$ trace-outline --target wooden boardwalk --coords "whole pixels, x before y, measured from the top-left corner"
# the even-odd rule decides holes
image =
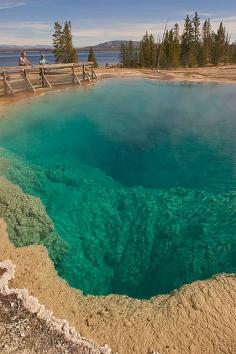
[[[93,63],[87,61],[87,63],[42,65],[36,65],[32,67],[4,67],[0,68],[0,96],[7,95],[15,95],[19,92],[31,91],[35,93],[44,88],[50,88],[62,85],[80,85],[86,82],[98,79],[93,67]]]

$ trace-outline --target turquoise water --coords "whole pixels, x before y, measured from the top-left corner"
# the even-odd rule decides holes
[[[77,90],[48,95],[23,105],[19,104],[8,111],[11,118],[0,121],[0,153],[9,159],[10,166],[6,174],[11,181],[20,185],[26,193],[40,197],[59,234],[69,244],[69,251],[57,267],[58,273],[73,286],[83,290],[87,294],[103,294],[118,293],[140,298],[147,298],[161,293],[165,293],[194,280],[206,278],[220,272],[236,272],[236,87],[232,85],[161,83],[144,80],[112,80]]]

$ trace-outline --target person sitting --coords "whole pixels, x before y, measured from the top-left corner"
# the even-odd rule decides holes
[[[22,52],[19,59],[19,66],[33,66],[33,64],[28,60],[26,52]]]
[[[41,65],[48,64],[47,59],[46,61],[45,56],[43,53],[40,57],[39,64]]]

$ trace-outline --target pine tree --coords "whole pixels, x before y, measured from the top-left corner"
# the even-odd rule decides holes
[[[224,64],[225,66],[227,62],[230,61],[230,38],[228,32],[226,35],[225,41],[224,54],[223,53],[224,60]]]
[[[120,56],[120,62],[123,67],[127,66],[126,65],[126,48],[124,42],[121,43]]]
[[[142,39],[137,50],[131,41],[127,43],[122,43],[120,57],[121,64],[125,67],[140,67],[153,68],[157,66],[168,68],[173,68],[181,65],[185,67],[202,66],[209,64],[216,64],[229,62],[236,63],[236,43],[230,43],[230,39],[222,22],[216,33],[212,31],[211,26],[210,19],[205,20],[201,31],[201,23],[199,15],[196,11],[192,20],[188,15],[186,16],[182,37],[179,33],[179,26],[177,23],[173,29],[165,31],[164,37],[162,43],[155,44],[153,35],[145,34]]]
[[[77,63],[78,61],[77,51],[76,50],[73,45],[72,32],[71,22],[66,21],[64,25],[63,34],[63,62],[66,63]]]
[[[147,31],[143,38],[141,42],[140,43],[140,49],[139,47],[140,55],[140,63],[141,67],[149,67],[150,63],[150,54],[149,37]]]
[[[63,30],[61,25],[59,22],[55,22],[54,29],[53,40],[54,52],[56,63],[74,63],[78,62],[78,59],[77,50],[74,48],[72,38],[72,33],[71,22],[66,21]]]
[[[185,20],[184,31],[182,36],[181,49],[181,62],[183,66],[187,67],[191,67],[195,65],[196,65],[197,61],[196,56],[194,44],[194,39],[195,39],[194,35],[194,31],[190,17],[188,14]]]
[[[145,61],[143,48],[140,42],[139,47],[138,53],[139,59],[139,65],[140,67],[144,67],[144,66]]]
[[[63,32],[61,24],[57,21],[54,25],[53,44],[54,49],[53,51],[55,58],[56,63],[60,63],[63,62]]]
[[[157,56],[156,46],[154,38],[155,37],[151,34],[149,37],[150,49],[150,67],[153,68],[156,66],[156,58],[157,60],[156,54]]]
[[[153,35],[148,35],[147,31],[140,43],[139,49],[140,65],[142,67],[152,68],[156,66],[157,50]]]
[[[132,41],[129,41],[127,45],[127,66],[131,68],[132,68],[134,63],[134,46]]]
[[[201,43],[200,41],[201,37],[200,27],[201,25],[200,17],[199,17],[197,12],[196,11],[192,20],[193,29],[194,35],[194,56],[195,58],[197,63],[199,63],[199,59]]]
[[[234,43],[232,43],[229,47],[229,59],[230,63],[234,64],[235,62],[236,64],[236,42]]]
[[[227,49],[227,39],[225,27],[224,27],[222,22],[221,22],[216,34],[214,34],[213,39],[213,53],[212,60],[213,58],[213,63],[217,65],[225,59],[224,57],[226,49]]]
[[[88,62],[93,62],[93,65],[96,69],[98,66],[98,65],[94,51],[92,47],[91,46],[88,57]]]
[[[180,63],[180,42],[179,29],[179,25],[176,23],[173,30],[174,36],[174,46],[173,53],[172,66],[175,67],[179,67]]]
[[[169,36],[169,32],[168,29],[165,33],[164,39],[163,39],[162,43],[160,43],[158,47],[159,53],[157,54],[161,57],[159,59],[160,67],[164,68],[168,68],[169,65],[168,60],[168,46]]]
[[[167,67],[170,68],[173,66],[174,47],[174,37],[173,30],[171,29],[168,34],[167,41],[166,51]]]
[[[137,68],[139,65],[139,59],[138,52],[138,48],[136,47],[134,51],[133,63],[133,67]]]
[[[133,41],[129,41],[128,43],[122,43],[121,45],[120,58],[120,62],[123,67],[127,67],[131,68],[138,67],[139,65],[139,59],[137,47],[135,47]]]
[[[199,59],[199,64],[200,66],[204,66],[210,63],[211,62],[212,52],[212,33],[210,19],[208,19],[204,21],[202,32],[202,39],[200,48]]]

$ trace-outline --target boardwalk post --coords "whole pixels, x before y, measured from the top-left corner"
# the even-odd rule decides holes
[[[72,84],[75,84],[75,72],[74,65],[72,65]]]
[[[24,77],[26,85],[26,89],[30,88],[33,92],[37,92],[36,91],[30,80],[28,76],[27,70],[25,69],[23,70],[24,76]]]
[[[39,75],[41,78],[42,83],[42,87],[45,87],[45,82],[43,72],[43,67],[39,69]]]
[[[7,84],[6,86],[4,71],[2,71],[2,74],[4,86],[4,92],[6,96],[8,93]]]
[[[4,89],[6,96],[8,93],[8,89],[12,95],[15,95],[15,93],[10,84],[7,80],[7,74],[5,70],[2,73],[4,85]]]
[[[92,65],[92,79],[97,79],[97,76],[94,70],[94,68]]]
[[[78,84],[81,84],[81,82],[79,78],[78,77],[75,72],[75,67],[73,63],[72,65],[72,82],[74,85],[77,81]]]
[[[83,66],[83,80],[84,82],[87,78],[88,81],[92,81],[91,80],[87,72],[86,71],[86,67],[84,63]]]
[[[85,64],[83,64],[83,81],[85,81]]]
[[[48,80],[45,74],[45,70],[43,66],[41,69],[42,83],[43,87],[49,86],[47,87],[52,88],[52,86]]]

